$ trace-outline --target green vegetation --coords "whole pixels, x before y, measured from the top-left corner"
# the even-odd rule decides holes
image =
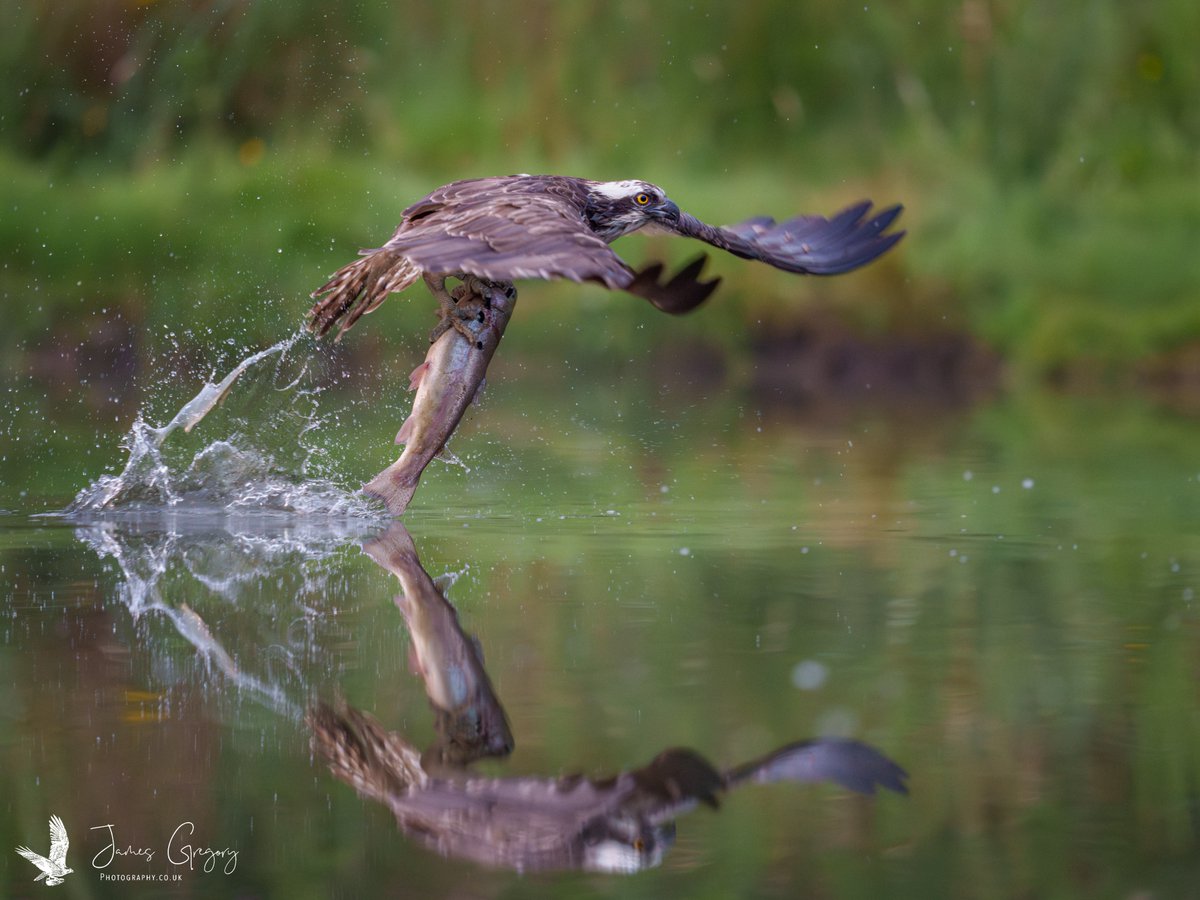
[[[833,2],[537,4],[447,3],[402,10],[380,1],[336,9],[320,4],[16,3],[0,11],[0,72],[9,88],[0,99],[0,177],[8,186],[0,228],[0,291],[10,318],[0,349],[6,356],[51,334],[79,339],[100,309],[151,335],[164,326],[223,337],[235,320],[240,332],[268,341],[298,320],[308,291],[359,247],[385,238],[406,203],[443,181],[470,175],[535,170],[658,180],[690,211],[719,222],[763,211],[828,210],[859,196],[905,203],[909,239],[890,259],[849,280],[804,280],[721,260],[719,271],[738,273],[717,305],[687,327],[739,350],[731,320],[777,319],[830,308],[862,330],[956,329],[987,340],[1025,374],[1110,373],[1185,356],[1200,340],[1200,260],[1189,245],[1199,230],[1200,62],[1191,40],[1200,30],[1200,8],[1188,0],[1161,0],[1136,6],[1105,0],[1077,9],[1028,2],[944,4],[924,0],[850,8]],[[611,307],[659,337],[669,325],[614,301]],[[549,286],[536,291],[564,322],[578,307]],[[678,260],[696,251],[677,242],[660,248]]]

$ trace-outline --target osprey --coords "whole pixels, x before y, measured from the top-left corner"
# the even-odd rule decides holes
[[[41,874],[35,877],[34,881],[45,879],[46,886],[54,886],[62,883],[66,875],[73,873],[73,869],[66,866],[66,856],[69,846],[69,840],[63,821],[56,815],[52,815],[49,821],[50,841],[49,857],[45,857],[24,846],[17,846],[16,852],[31,862],[41,870]]]
[[[562,176],[517,175],[458,181],[439,188],[406,209],[392,238],[380,248],[361,251],[361,258],[337,271],[313,296],[319,298],[310,311],[309,330],[322,335],[339,322],[339,338],[362,315],[377,308],[390,292],[401,291],[421,277],[438,300],[442,320],[432,339],[452,326],[474,343],[474,338],[452,312],[456,304],[445,287],[446,278],[476,279],[507,287],[516,279],[566,279],[594,282],[641,297],[667,313],[680,314],[693,310],[713,292],[719,280],[698,281],[706,257],[701,256],[663,284],[661,262],[635,272],[608,245],[617,238],[642,228],[696,238],[743,258],[758,260],[788,272],[822,275],[844,273],[874,260],[901,239],[904,232],[884,233],[902,211],[899,204],[867,218],[872,203],[863,201],[829,218],[802,215],[780,223],[759,216],[733,226],[713,227],[680,210],[658,186],[639,180],[601,182]]]

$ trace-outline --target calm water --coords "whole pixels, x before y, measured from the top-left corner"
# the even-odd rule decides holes
[[[0,592],[0,895],[39,896],[35,868],[10,850],[19,844],[47,852],[49,815],[61,816],[71,837],[66,888],[77,896],[1200,897],[1200,422],[1138,401],[1028,395],[955,412],[791,406],[729,386],[697,386],[634,368],[591,373],[499,364],[487,402],[462,429],[454,448],[470,469],[434,464],[399,532],[344,490],[384,465],[405,400],[372,410],[357,394],[304,395],[322,414],[253,382],[244,391],[276,407],[269,429],[224,409],[181,443],[173,477],[183,501],[167,507],[150,494],[109,514],[43,518],[103,472],[119,472],[128,413],[98,437],[56,412],[55,400],[15,406],[3,442]],[[861,797],[833,784],[753,784],[679,817],[661,864],[635,875],[517,871],[465,861],[451,839],[401,828],[391,809],[330,773],[306,713],[317,702],[345,716],[369,715],[396,754],[449,755],[446,735],[477,727],[513,753],[471,765],[478,784],[579,773],[598,779],[642,767],[667,748],[688,748],[720,767],[741,764],[804,737],[841,736],[868,742],[908,770],[910,793]],[[464,690],[476,701],[450,730],[430,705],[438,690]],[[206,450],[214,471],[238,473],[216,489],[193,464]],[[426,573],[454,604],[461,629],[423,586]],[[427,689],[420,670],[455,676]],[[148,875],[163,881],[130,883],[104,879]],[[179,404],[161,400],[159,425]]]

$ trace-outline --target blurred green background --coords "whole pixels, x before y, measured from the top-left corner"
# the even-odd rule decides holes
[[[163,342],[273,341],[301,321],[310,291],[357,250],[386,240],[405,205],[441,182],[525,170],[656,181],[687,210],[719,224],[759,213],[830,212],[859,197],[905,204],[906,241],[884,260],[846,279],[800,279],[733,259],[715,261],[727,284],[714,303],[681,326],[590,287],[544,285],[525,291],[522,351],[564,341],[611,350],[612,343],[658,341],[673,328],[744,356],[763,335],[831,321],[868,341],[949,335],[1001,360],[1010,380],[1200,386],[1200,152],[1199,6],[1193,0],[1069,3],[1022,0],[845,4],[821,0],[760,0],[735,4],[622,0],[613,3],[165,2],[15,0],[0,9],[0,176],[6,188],[0,225],[0,288],[6,312],[0,370],[77,378],[82,366],[145,372]],[[430,305],[422,295],[420,319],[394,301],[353,337],[362,352],[428,326]],[[636,264],[654,252],[681,261],[697,251],[685,242],[634,237],[618,249]]]

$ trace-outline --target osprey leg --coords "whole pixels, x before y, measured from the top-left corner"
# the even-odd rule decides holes
[[[434,344],[447,330],[454,329],[469,341],[475,344],[475,337],[470,328],[466,326],[465,320],[473,316],[474,312],[469,312],[458,305],[467,291],[461,286],[452,292],[448,291],[445,286],[445,276],[432,276],[426,273],[424,279],[429,289],[438,302],[439,323],[430,333],[430,344]]]

